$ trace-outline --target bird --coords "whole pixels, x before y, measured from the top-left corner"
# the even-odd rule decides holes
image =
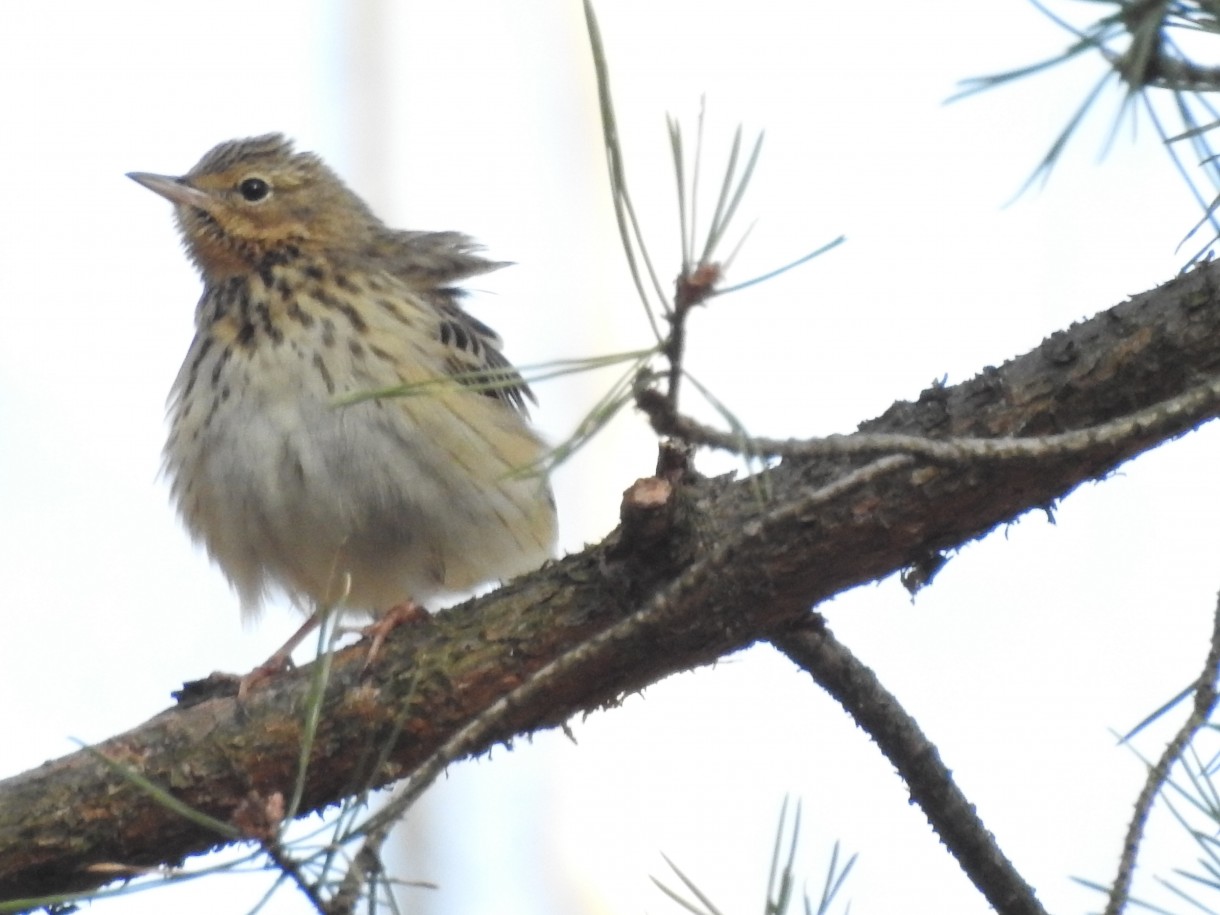
[[[280,588],[307,616],[306,623],[261,669],[272,672],[289,664],[292,651],[329,611],[364,613],[389,625],[420,612],[427,602],[532,570],[553,555],[557,534],[556,508],[542,465],[549,447],[529,423],[527,407],[536,398],[504,354],[498,334],[464,309],[462,282],[507,265],[484,257],[475,241],[461,232],[397,230],[387,226],[315,153],[301,152],[281,133],[220,142],[181,177],[132,171],[128,177],[172,203],[181,240],[203,283],[193,338],[169,395],[163,467],[176,508],[193,540],[202,544],[236,591],[245,618],[254,618],[270,593]],[[405,396],[367,396],[393,388],[405,389]],[[376,632],[371,657],[386,632]]]

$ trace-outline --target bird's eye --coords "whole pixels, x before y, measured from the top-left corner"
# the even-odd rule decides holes
[[[238,187],[239,192],[246,201],[254,203],[262,200],[269,196],[271,189],[269,184],[264,179],[256,177],[250,177],[241,181]]]

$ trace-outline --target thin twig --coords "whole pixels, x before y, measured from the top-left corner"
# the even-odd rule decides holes
[[[821,617],[812,613],[798,625],[769,637],[773,644],[813,677],[817,684],[830,693],[873,740],[900,773],[915,803],[919,805],[943,843],[992,907],[1003,915],[1047,915],[1034,892],[1008,860],[953,779],[934,746],[894,696],[883,687],[872,672],[832,635]]]
[[[269,842],[262,845],[263,850],[278,870],[292,882],[320,915],[329,915],[326,901],[319,895],[317,887],[306,876],[301,870],[300,864],[285,852],[278,842]]]
[[[1150,811],[1173,767],[1181,759],[1197,732],[1207,724],[1216,708],[1218,697],[1216,680],[1220,670],[1220,597],[1218,597],[1209,652],[1203,668],[1196,682],[1194,708],[1190,716],[1167,746],[1156,764],[1150,768],[1144,785],[1137,799],[1134,812],[1126,834],[1118,871],[1111,889],[1104,915],[1120,915],[1128,902],[1139,850]]]
[[[882,433],[835,434],[821,438],[797,439],[748,438],[750,455],[791,457],[868,456],[889,453],[903,453],[937,462],[957,464],[979,459],[994,460],[1042,459],[1065,454],[1076,454],[1118,444],[1137,437],[1162,435],[1188,421],[1201,422],[1215,418],[1220,411],[1220,375],[1179,395],[1123,417],[1080,430],[1042,436],[1018,437],[933,439],[914,435]],[[636,402],[659,434],[677,437],[692,444],[716,448],[739,454],[744,451],[741,432],[723,432],[674,412],[666,397],[651,387],[636,391]]]
[[[385,828],[369,832],[331,899],[324,910],[323,915],[351,915],[364,892],[364,887],[383,873],[381,849],[394,823],[389,823]]]

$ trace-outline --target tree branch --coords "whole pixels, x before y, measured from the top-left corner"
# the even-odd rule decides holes
[[[772,643],[809,674],[851,715],[856,724],[873,738],[907,785],[913,801],[921,807],[938,836],[991,906],[1002,915],[1048,915],[1034,893],[1000,849],[971,804],[956,785],[937,750],[897,700],[857,658],[836,639],[816,613],[772,637]]]
[[[800,622],[818,601],[954,549],[1030,509],[1049,506],[1085,480],[1102,478],[1133,456],[1216,415],[1211,406],[1072,455],[948,465],[904,457],[904,468],[837,491],[832,499],[810,498],[870,461],[858,455],[792,459],[767,471],[766,503],[754,481],[690,479],[670,488],[648,487],[647,525],[625,525],[597,545],[391,637],[374,666],[362,675],[363,649],[356,647],[336,654],[305,780],[302,813],[407,776],[471,721],[542,669],[665,594],[664,622],[641,625],[608,650],[562,672],[524,703],[512,704],[468,753],[599,708],[672,673],[700,666]],[[310,671],[304,667],[256,690],[242,703],[224,696],[169,710],[126,733],[0,783],[0,899],[25,899],[97,888],[121,872],[180,860],[231,840],[166,808],[97,755],[120,762],[210,817],[229,824],[249,797],[293,796]],[[1220,266],[1208,265],[1051,337],[1035,350],[956,387],[932,386],[915,403],[899,402],[863,430],[945,438],[1030,437],[1093,427],[1169,400],[1210,379],[1220,364]],[[624,517],[641,516],[640,505],[627,505]]]

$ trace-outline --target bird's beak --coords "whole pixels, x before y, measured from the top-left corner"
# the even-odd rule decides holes
[[[141,185],[176,204],[205,208],[209,198],[207,194],[185,183],[182,178],[141,172],[131,172],[126,175]]]

